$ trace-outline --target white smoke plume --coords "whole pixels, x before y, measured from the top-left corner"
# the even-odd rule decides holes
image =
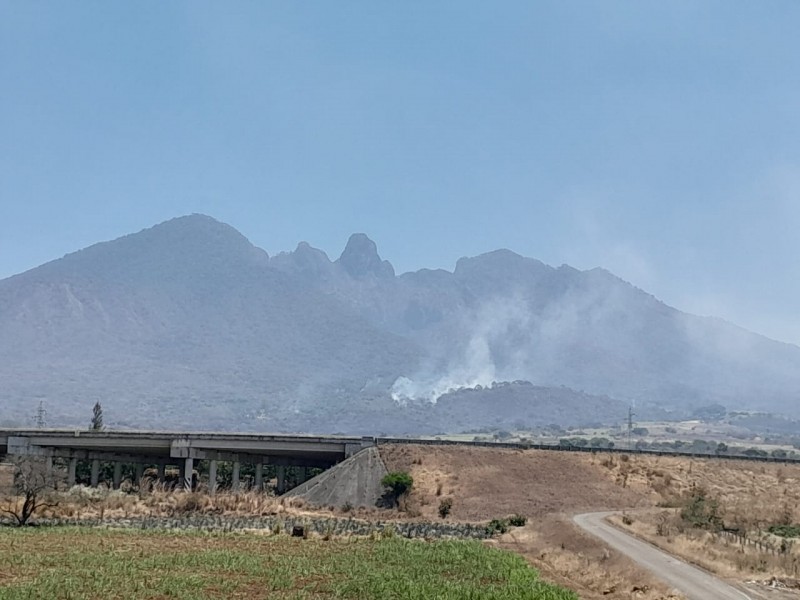
[[[490,386],[493,382],[520,379],[524,370],[523,363],[527,353],[518,351],[498,364],[496,349],[502,346],[507,338],[528,337],[531,318],[530,312],[524,301],[519,298],[503,298],[484,304],[479,309],[464,312],[461,319],[462,331],[470,331],[459,357],[449,363],[443,374],[430,367],[412,378],[401,376],[392,385],[392,397],[396,402],[404,404],[410,401],[427,401],[434,404],[442,394],[460,389]]]

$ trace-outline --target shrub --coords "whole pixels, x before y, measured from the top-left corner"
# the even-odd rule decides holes
[[[516,527],[521,527],[525,526],[528,518],[520,514],[516,514],[509,518],[509,525]]]
[[[403,496],[408,493],[413,485],[413,478],[406,472],[391,472],[382,478],[381,483],[384,487],[388,488],[388,495],[394,506],[398,505],[398,500]]]
[[[775,535],[786,538],[791,538],[800,537],[800,526],[787,524],[785,525],[773,525],[768,528],[768,532]]]
[[[492,519],[486,527],[486,531],[488,535],[503,534],[507,532],[509,527],[509,522],[505,519]]]
[[[16,520],[16,525],[21,527],[27,525],[34,513],[41,508],[55,507],[56,503],[49,503],[46,499],[48,495],[55,487],[55,481],[52,468],[48,467],[45,460],[38,457],[25,457],[16,457],[13,462],[15,468],[14,483],[15,492],[22,497],[10,502],[6,507],[0,508],[0,512],[12,517]]]
[[[450,513],[452,508],[452,499],[448,498],[443,498],[440,502],[438,510],[439,516],[443,519],[447,517]]]
[[[681,511],[680,515],[683,520],[691,525],[692,527],[717,531],[722,528],[722,519],[719,513],[719,505],[716,500],[708,498],[704,489],[700,488],[696,488]]]
[[[380,535],[380,539],[391,539],[395,537],[398,532],[393,524],[389,523],[381,530]]]

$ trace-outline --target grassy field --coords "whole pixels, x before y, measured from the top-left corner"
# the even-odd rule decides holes
[[[242,598],[309,599],[313,598],[370,599],[497,599],[576,600],[575,594],[539,581],[538,574],[520,556],[468,541],[425,542],[391,538],[378,540],[354,538],[334,541],[294,538],[283,535],[176,533],[71,528],[7,529],[0,530],[0,599],[161,599]]]

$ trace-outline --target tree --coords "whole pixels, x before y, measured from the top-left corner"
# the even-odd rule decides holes
[[[90,431],[101,431],[104,429],[103,418],[103,412],[101,404],[97,401],[93,408],[93,414],[92,418],[90,422]]]
[[[48,502],[47,493],[55,488],[55,477],[52,469],[48,465],[44,458],[25,456],[13,458],[12,463],[15,468],[14,487],[17,497],[9,502],[5,507],[0,507],[0,512],[13,516],[18,527],[25,526],[36,511],[41,508],[57,506],[56,504]]]
[[[401,497],[408,493],[413,485],[413,479],[411,475],[405,472],[391,472],[382,478],[381,483],[384,487],[388,488],[387,495],[391,501],[393,506],[397,506]]]
[[[717,500],[709,498],[705,489],[701,487],[694,488],[691,496],[681,511],[680,515],[682,519],[690,524],[694,527],[715,531],[722,529],[723,525],[719,504]]]

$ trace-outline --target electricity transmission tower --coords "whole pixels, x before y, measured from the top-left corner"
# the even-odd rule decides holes
[[[44,429],[46,426],[46,418],[47,412],[45,408],[42,400],[40,400],[38,406],[35,418],[36,428],[39,429]]]
[[[633,411],[633,405],[629,406],[627,423],[628,433],[628,449],[630,450],[632,447],[632,437],[633,421],[633,417],[635,414]]]

